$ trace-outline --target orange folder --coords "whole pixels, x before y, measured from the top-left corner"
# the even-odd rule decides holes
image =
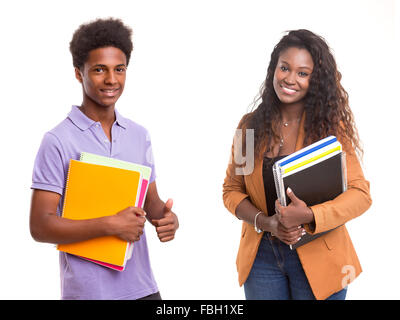
[[[135,171],[87,163],[74,160],[70,160],[62,217],[65,218],[78,220],[89,219],[113,215],[130,206],[136,206],[141,182],[141,174]],[[58,244],[57,249],[61,251],[118,266],[124,266],[126,262],[128,254],[128,242],[121,239],[115,236],[104,236],[80,242],[65,244]]]

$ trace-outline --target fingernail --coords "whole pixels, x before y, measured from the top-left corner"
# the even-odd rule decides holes
[[[302,235],[303,237],[306,233],[307,232],[303,230],[302,233]]]
[[[302,238],[300,237],[296,240],[298,241]]]
[[[287,190],[289,193],[292,192],[291,188],[289,187],[288,186]]]

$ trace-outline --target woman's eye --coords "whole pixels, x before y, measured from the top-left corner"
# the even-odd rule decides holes
[[[308,73],[304,72],[299,72],[299,75],[302,77],[307,77],[308,75]]]
[[[285,66],[281,66],[280,68],[282,71],[286,71],[289,69]]]

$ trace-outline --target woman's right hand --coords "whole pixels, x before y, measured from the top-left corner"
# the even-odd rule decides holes
[[[275,214],[271,216],[263,213],[258,216],[256,220],[258,226],[261,230],[269,232],[280,239],[283,242],[289,245],[292,245],[298,242],[301,236],[305,234],[305,230],[301,226],[297,226],[289,228],[286,228],[279,220],[279,215]],[[256,216],[259,211],[259,209],[253,205],[249,199],[245,198],[239,204],[236,209],[235,213],[238,218],[247,222],[253,225]]]
[[[287,228],[281,223],[280,222],[277,214],[274,215],[270,217],[269,216],[270,222],[270,230],[271,234],[275,236],[288,245],[293,245],[298,242],[301,238],[306,232],[304,228],[300,226],[290,227],[292,228]]]
[[[112,216],[110,216],[111,234],[117,236],[123,240],[131,242],[138,241],[143,233],[143,230],[146,219],[146,214],[144,210],[140,208],[131,206],[123,210]]]

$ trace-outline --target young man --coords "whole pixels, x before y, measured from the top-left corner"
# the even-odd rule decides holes
[[[73,36],[70,46],[76,78],[82,84],[83,98],[82,106],[73,106],[67,118],[54,128],[45,134],[34,164],[30,221],[31,236],[37,241],[60,244],[76,242],[107,235],[113,235],[125,240],[135,242],[133,255],[121,273],[60,251],[60,262],[62,299],[161,299],[152,273],[144,230],[146,218],[155,226],[159,239],[163,242],[172,240],[179,225],[177,217],[172,211],[172,199],[164,203],[158,196],[156,185],[150,138],[145,128],[121,116],[114,107],[123,91],[126,77],[126,72],[132,49],[131,30],[118,19],[99,19],[93,22],[80,26]],[[136,207],[129,207],[109,217],[84,220],[70,220],[61,217],[68,168],[70,159],[79,159],[81,151],[93,153],[149,166],[152,170],[144,210]]]

